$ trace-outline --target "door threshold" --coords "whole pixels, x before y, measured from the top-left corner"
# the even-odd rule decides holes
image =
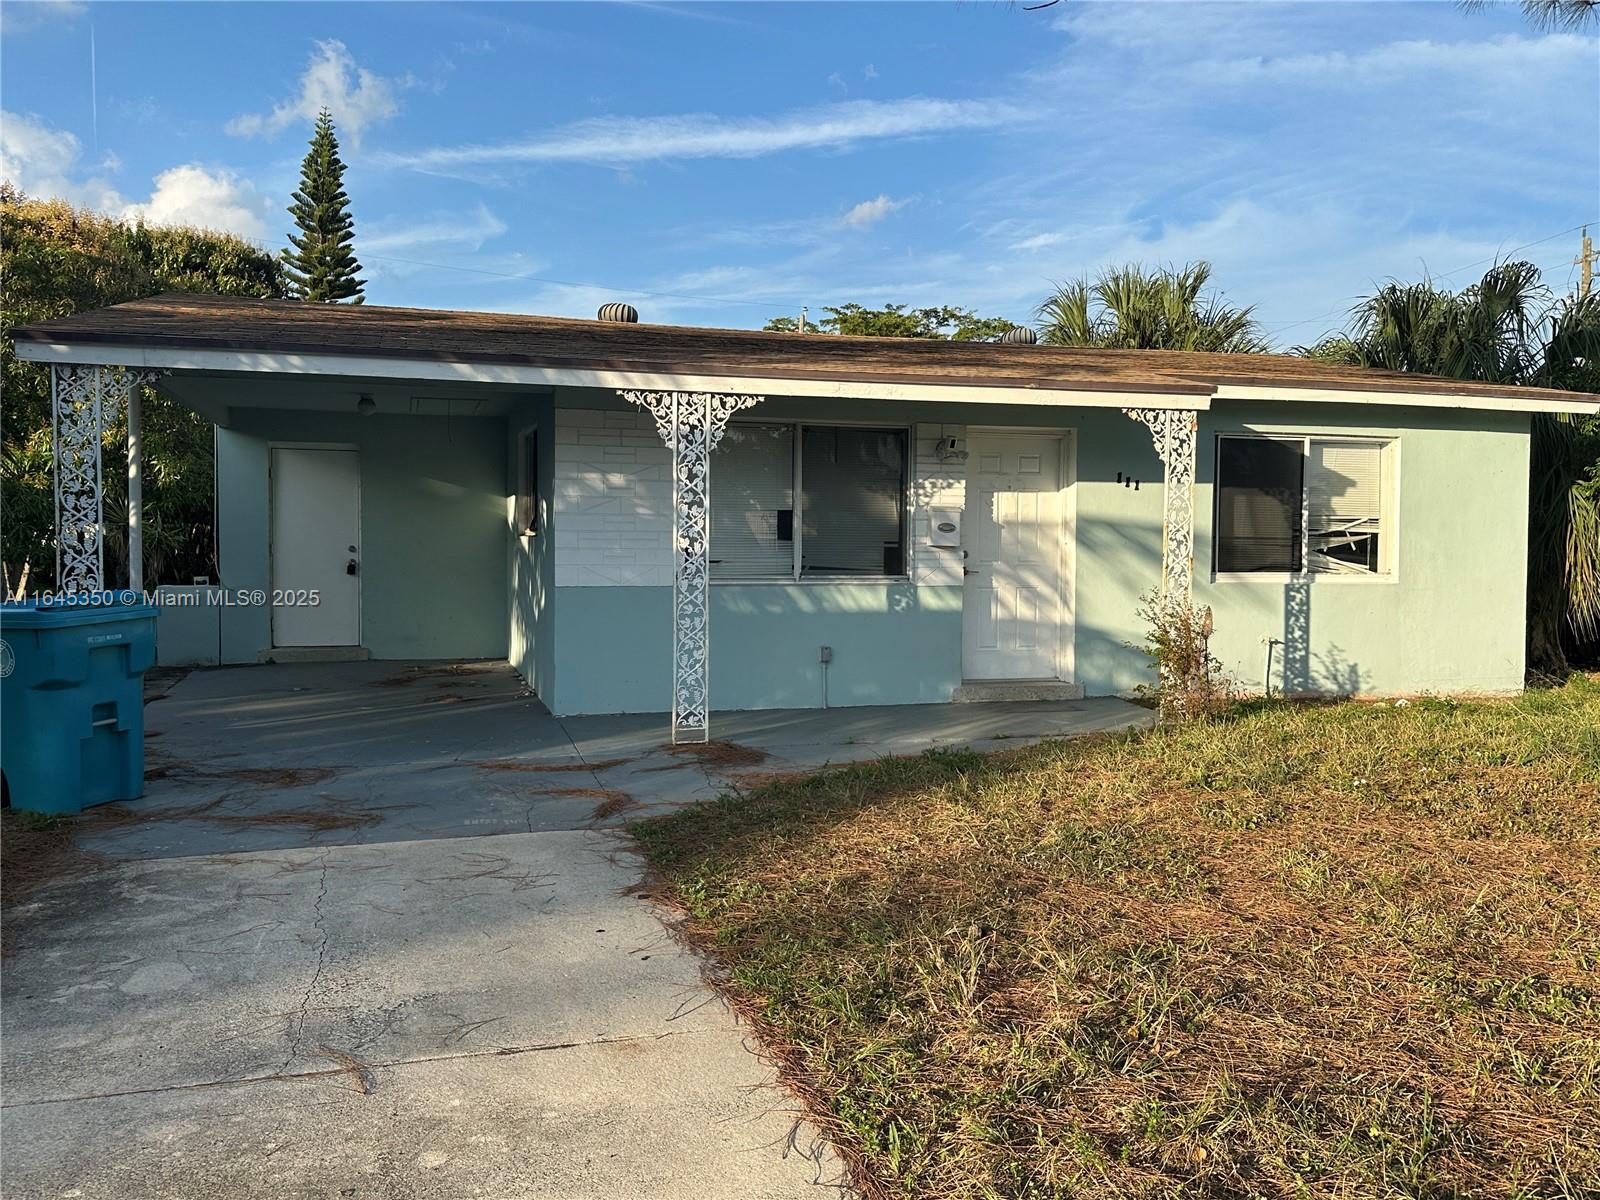
[[[953,690],[952,701],[958,703],[991,702],[1066,701],[1083,699],[1084,693],[1083,685],[1054,679],[978,680],[964,681]]]
[[[368,661],[372,658],[370,650],[362,646],[330,646],[326,647],[276,647],[259,651],[257,661],[261,663],[330,663]]]

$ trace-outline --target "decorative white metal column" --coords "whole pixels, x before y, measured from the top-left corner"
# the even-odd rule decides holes
[[[671,736],[673,742],[706,742],[709,737],[709,460],[734,412],[759,404],[763,396],[694,392],[656,392],[621,390],[619,395],[649,412],[672,457],[673,485],[673,691]]]
[[[1124,410],[1126,415],[1148,426],[1163,466],[1164,493],[1162,595],[1169,602],[1186,602],[1192,594],[1193,576],[1194,483],[1196,462],[1198,411],[1190,409],[1148,409],[1130,408]]]
[[[94,364],[51,364],[51,376],[57,547],[57,590],[64,592],[95,592],[105,590],[102,443],[107,409],[125,402],[140,387],[152,381],[160,373]],[[130,550],[135,551],[137,540],[133,528],[136,512],[137,488],[130,492]],[[142,583],[142,568],[138,569],[138,585]],[[130,475],[135,464],[130,458]]]

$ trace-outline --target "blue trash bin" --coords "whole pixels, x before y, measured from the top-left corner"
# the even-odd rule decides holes
[[[75,603],[8,602],[0,606],[0,764],[9,801],[17,809],[41,813],[75,813],[90,805],[137,798],[143,791],[144,757],[143,675],[155,662],[156,606],[118,602],[114,593],[92,595]]]

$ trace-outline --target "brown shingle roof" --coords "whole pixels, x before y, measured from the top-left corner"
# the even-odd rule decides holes
[[[1032,388],[1120,390],[1209,394],[1221,384],[1388,391],[1600,404],[1600,398],[1576,393],[1457,381],[1430,376],[1334,365],[1288,355],[1090,349],[913,339],[867,338],[608,322],[536,316],[369,306],[333,305],[187,294],[166,294],[14,329],[18,342],[335,355],[621,371]]]

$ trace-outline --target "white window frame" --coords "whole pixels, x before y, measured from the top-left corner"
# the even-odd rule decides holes
[[[1267,432],[1246,430],[1216,433],[1212,459],[1210,553],[1211,565],[1210,580],[1214,583],[1307,583],[1367,586],[1396,584],[1400,579],[1399,530],[1400,438],[1396,435],[1345,433],[1333,429],[1313,432]],[[1300,522],[1302,570],[1283,572],[1222,572],[1216,567],[1220,545],[1219,520],[1221,498],[1220,475],[1220,455],[1224,439],[1262,439],[1299,444],[1303,458],[1309,461],[1312,442],[1378,445],[1384,454],[1380,465],[1382,492],[1380,553],[1383,565],[1379,571],[1370,573],[1309,570],[1309,491],[1302,478]]]
[[[911,532],[916,446],[914,425],[879,421],[765,419],[753,414],[748,418],[730,421],[730,427],[745,425],[791,428],[792,432],[792,462],[794,509],[792,571],[788,575],[755,576],[732,579],[716,577],[715,565],[711,567],[709,581],[713,587],[762,586],[803,586],[817,584],[908,582],[913,575]],[[804,514],[803,505],[803,431],[805,427],[861,429],[900,433],[904,440],[905,456],[900,503],[903,572],[897,574],[877,573],[801,574]],[[713,455],[711,470],[711,505],[716,506],[716,475]]]

